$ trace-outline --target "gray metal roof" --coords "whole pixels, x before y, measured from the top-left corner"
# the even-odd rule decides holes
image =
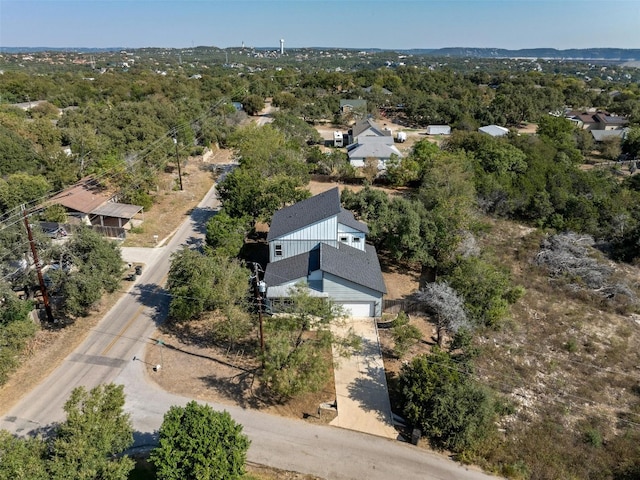
[[[364,136],[360,135],[357,139],[357,144],[361,144],[373,143],[389,145],[394,145],[395,142],[393,136]]]
[[[392,92],[389,90],[383,87],[381,87],[380,90],[380,92],[386,95],[392,95]],[[370,93],[373,91],[373,86],[368,86],[370,87],[363,88],[363,91]]]
[[[369,233],[367,225],[355,219],[352,212],[341,207],[341,210],[337,218],[339,223],[344,225],[355,229],[364,233]]]
[[[590,131],[593,137],[596,142],[600,142],[606,139],[611,138],[616,138],[625,139],[627,130],[625,129],[619,129],[617,130],[592,130]]]
[[[265,271],[264,280],[268,287],[275,286],[303,278],[313,271],[320,270],[351,282],[371,289],[378,292],[386,293],[386,288],[382,275],[376,251],[372,245],[365,245],[365,251],[342,244],[337,248],[321,243],[318,249],[275,262],[269,263]]]
[[[347,106],[354,108],[365,107],[366,107],[367,101],[363,99],[341,99],[340,102],[340,108]]]
[[[267,239],[269,241],[291,232],[298,230],[306,226],[311,225],[327,218],[339,214],[341,210],[339,188],[335,188],[301,201],[295,204],[277,211],[272,218]]]
[[[132,219],[137,213],[143,210],[142,206],[112,202],[106,202],[89,212],[93,215],[97,215],[109,217]]]

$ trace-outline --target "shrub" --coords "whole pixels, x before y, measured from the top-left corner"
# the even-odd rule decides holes
[[[394,342],[394,353],[398,358],[402,358],[406,354],[410,347],[417,343],[421,338],[421,331],[415,326],[410,324],[408,315],[404,312],[401,311],[392,322],[392,335]]]
[[[434,346],[432,353],[414,358],[412,362],[402,367],[399,384],[404,402],[404,415],[411,424],[421,429],[424,435],[428,437],[434,447],[451,450],[457,453],[469,452],[479,447],[483,441],[495,433],[495,419],[497,415],[493,395],[468,377],[469,365],[459,361],[452,355]]]
[[[241,479],[244,473],[247,451],[250,443],[246,435],[242,433],[242,426],[236,423],[226,411],[222,412],[215,411],[212,407],[191,401],[184,407],[172,406],[166,414],[159,432],[159,446],[151,452],[150,460],[157,469],[157,478],[163,480],[180,480],[189,478],[208,479]]]

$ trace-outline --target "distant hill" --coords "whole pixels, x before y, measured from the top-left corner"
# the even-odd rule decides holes
[[[552,48],[538,48],[514,50],[495,48],[454,47],[435,49],[393,49],[371,48],[356,48],[348,47],[344,48],[330,47],[307,47],[307,48],[327,51],[334,50],[364,51],[370,53],[377,53],[393,51],[400,53],[419,56],[494,58],[527,58],[579,60],[640,61],[640,49],[604,48],[593,48],[560,50]],[[125,50],[132,51],[142,49],[137,49],[121,47],[95,48],[87,48],[83,47],[71,48],[29,47],[0,47],[0,52],[7,53],[31,53],[47,51],[60,52],[95,53]],[[280,47],[253,47],[254,50],[276,50]],[[287,51],[304,50],[303,48],[291,48]],[[180,49],[170,48],[170,50],[182,50]]]
[[[551,48],[539,48],[514,50],[493,48],[478,48],[452,47],[451,48],[431,49],[418,49],[402,50],[402,52],[414,55],[448,56],[455,57],[498,58],[534,58],[557,59],[594,60],[605,60],[628,61],[640,60],[640,49],[600,48],[576,49],[559,50]]]
[[[68,47],[63,48],[55,47],[4,47],[0,46],[0,52],[12,54],[19,53],[55,52],[65,52],[88,53],[94,53],[118,51],[125,50],[125,48],[121,47],[92,48],[80,47]]]

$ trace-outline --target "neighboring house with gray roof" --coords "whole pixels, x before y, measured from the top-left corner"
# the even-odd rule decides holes
[[[402,159],[402,154],[394,144],[394,140],[391,130],[379,127],[371,118],[367,118],[360,121],[355,124],[350,131],[350,136],[353,140],[351,144],[347,146],[347,152],[351,165],[355,167],[364,167],[366,158],[374,158],[378,159],[378,170],[386,170],[386,164],[391,158],[393,154]]]
[[[624,140],[628,132],[627,128],[623,129],[611,130],[589,130],[595,142],[599,143],[613,138],[619,138],[620,140]]]
[[[267,302],[273,309],[280,299],[286,299],[292,286],[302,282],[307,285],[312,295],[327,298],[343,307],[351,316],[381,316],[382,299],[386,291],[375,248],[366,244],[367,225],[355,219],[351,212],[341,207],[338,187],[325,192],[280,210],[274,214],[267,240],[269,244],[269,262],[266,268],[264,279],[267,286]]]
[[[378,137],[387,136],[392,138],[392,132],[379,127],[371,118],[366,118],[355,123],[351,129],[350,134],[353,139],[353,142],[357,142],[364,139],[367,137]]]
[[[399,158],[405,157],[394,144],[394,137],[364,137],[362,140],[347,147],[347,154],[351,165],[355,167],[364,167],[366,158],[374,158],[378,160],[378,170],[385,170],[388,162],[394,155]]]
[[[392,95],[393,93],[389,90],[383,87],[378,87],[370,86],[362,89],[365,93],[379,92],[385,95]]]
[[[360,113],[364,115],[367,111],[367,101],[363,99],[340,99],[340,112],[344,114],[354,112]]]

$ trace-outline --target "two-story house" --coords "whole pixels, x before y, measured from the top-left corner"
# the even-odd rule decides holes
[[[290,288],[299,283],[305,283],[312,295],[326,298],[334,303],[342,305],[346,313],[355,316],[375,317],[381,315],[382,300],[386,290],[375,248],[366,244],[367,225],[356,220],[351,212],[341,207],[338,187],[277,211],[273,216],[267,239],[269,246],[269,259],[264,278],[267,288],[266,294],[267,302],[276,312],[278,301],[288,298]]]

